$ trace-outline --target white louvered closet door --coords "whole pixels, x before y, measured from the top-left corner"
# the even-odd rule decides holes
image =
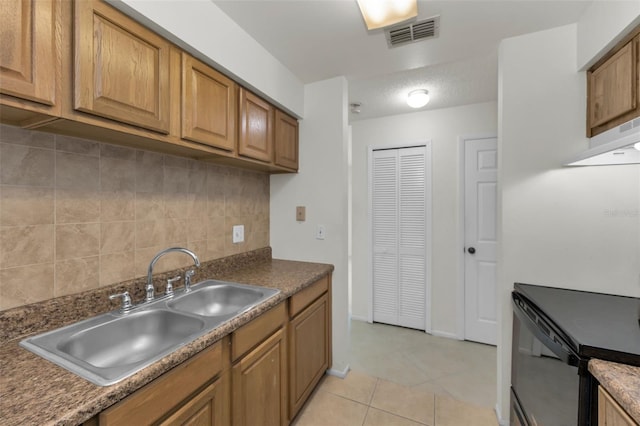
[[[426,151],[426,147],[416,147],[373,151],[371,176],[373,257],[372,261],[373,295],[373,321],[425,330],[426,324],[426,250],[427,244]]]

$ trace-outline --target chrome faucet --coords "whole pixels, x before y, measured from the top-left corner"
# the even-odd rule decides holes
[[[146,294],[145,301],[149,302],[153,300],[155,295],[154,294],[153,277],[152,279],[153,271],[153,267],[161,257],[168,253],[173,252],[181,252],[187,254],[192,257],[195,267],[200,267],[200,262],[197,256],[191,251],[185,248],[177,247],[172,247],[163,250],[156,255],[149,264],[148,271],[147,283],[145,288]]]

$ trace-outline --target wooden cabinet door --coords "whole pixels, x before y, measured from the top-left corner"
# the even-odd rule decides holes
[[[212,383],[180,408],[168,418],[157,424],[163,426],[225,426],[229,424],[229,402],[228,375],[224,374],[221,378]]]
[[[237,84],[231,80],[200,61],[183,52],[182,57],[182,113],[181,138],[234,152],[236,145],[237,86]]]
[[[47,105],[53,105],[55,101],[55,83],[57,75],[55,64],[56,53],[55,34],[55,16],[58,5],[55,1],[17,0],[1,0],[0,5],[0,23],[2,46],[0,50],[0,93],[9,95]]]
[[[267,426],[286,425],[288,421],[286,413],[286,351],[284,329],[279,329],[255,349],[242,358],[232,369],[232,423],[236,425],[249,426],[260,425]]]
[[[609,59],[588,74],[589,128],[593,129],[635,110],[637,102],[637,41],[631,40]]]
[[[274,164],[296,170],[298,169],[298,121],[294,118],[276,109],[275,120],[275,155]]]
[[[240,129],[238,151],[240,155],[267,162],[273,162],[273,121],[274,109],[272,105],[242,87],[240,90]]]
[[[600,386],[598,386],[598,426],[636,426],[638,425],[620,406],[611,396],[609,393]]]
[[[303,311],[290,322],[289,327],[289,415],[292,419],[297,413],[329,367],[329,340],[328,319],[329,313],[328,296],[325,294]]]
[[[74,105],[77,110],[163,133],[169,133],[170,98],[169,93],[169,53],[171,46],[169,42],[103,2],[96,0],[75,1],[74,27],[75,45],[75,60]]]

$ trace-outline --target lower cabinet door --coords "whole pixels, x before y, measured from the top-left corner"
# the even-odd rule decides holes
[[[289,324],[289,378],[290,382],[289,415],[291,419],[296,415],[321,378],[322,378],[329,366],[329,340],[328,319],[329,311],[327,294],[325,294],[296,316]]]
[[[225,426],[230,424],[229,413],[229,407],[228,374],[224,372],[223,376],[208,386],[180,408],[168,418],[157,424],[161,426],[181,426],[185,425],[194,426]]]
[[[233,425],[253,426],[257,425],[268,426],[286,425],[288,421],[286,410],[286,350],[284,329],[280,329],[272,335],[232,367],[232,421]]]

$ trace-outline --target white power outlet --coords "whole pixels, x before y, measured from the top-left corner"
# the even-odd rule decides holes
[[[316,239],[320,240],[324,240],[326,236],[326,229],[324,225],[317,225],[316,238]]]
[[[235,243],[239,243],[244,242],[244,225],[234,225],[233,228],[232,234],[233,234],[232,238],[232,242]]]

